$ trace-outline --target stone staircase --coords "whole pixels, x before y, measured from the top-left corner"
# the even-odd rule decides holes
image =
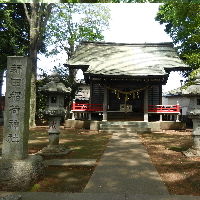
[[[137,133],[147,133],[151,132],[151,130],[150,126],[148,122],[144,122],[130,121],[117,121],[113,122],[109,121],[111,122],[101,122],[100,127],[99,133],[110,133],[123,132],[132,133],[130,132]]]
[[[117,121],[119,118],[123,120],[124,121],[143,121],[144,119],[144,113],[130,112],[124,113],[126,112],[115,112],[109,111],[107,114],[107,118],[110,120]]]

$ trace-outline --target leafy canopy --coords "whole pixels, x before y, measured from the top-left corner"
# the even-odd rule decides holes
[[[11,3],[30,3],[32,2],[37,3],[41,2],[39,3],[199,3],[199,0],[4,0],[4,2]]]
[[[104,41],[103,31],[109,28],[110,11],[107,5],[101,4],[73,4],[70,3],[66,4],[55,4],[50,17],[49,23],[48,23],[45,35],[47,36],[45,41],[48,45],[52,47],[47,56],[52,55],[56,55],[63,51],[66,53],[66,60],[70,59],[74,55],[76,47],[78,46],[81,41]],[[76,74],[77,70],[72,70],[68,71],[68,69],[64,67],[58,66],[56,69],[61,76],[64,84],[68,87],[72,87],[71,98],[73,99],[78,86],[79,85],[76,81]]]
[[[195,70],[200,67],[200,4],[191,3],[189,4],[179,4],[173,3],[171,4],[167,4],[161,5],[155,19],[161,23],[159,24],[165,24],[165,32],[170,35],[172,39],[174,44],[176,45],[181,58],[191,67],[190,73],[193,70]],[[186,75],[184,76],[188,76],[188,72],[184,74]]]
[[[3,70],[6,68],[7,58],[7,56],[25,56],[28,54],[29,34],[29,25],[27,20],[26,19],[23,6],[22,4],[5,4],[1,3],[0,6],[0,69]]]
[[[30,34],[30,25],[28,21],[25,13],[23,4],[17,3],[10,3],[6,4],[1,2],[0,7],[0,69],[3,70],[6,68],[7,58],[7,56],[29,56]],[[38,52],[43,53],[45,52],[45,45],[43,41],[38,48]],[[27,8],[30,12],[31,8],[29,4],[28,5],[27,3]]]
[[[55,4],[55,6],[52,11],[52,12],[46,31],[46,43],[53,46],[53,47],[49,54],[56,54],[64,50],[67,54],[68,59],[73,55],[75,48],[79,43],[79,42],[84,40],[87,41],[102,41],[104,38],[103,31],[107,29],[109,25],[110,14],[110,10],[106,5],[100,4]]]

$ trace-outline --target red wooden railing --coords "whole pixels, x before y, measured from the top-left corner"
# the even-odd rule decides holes
[[[103,111],[103,104],[87,104],[73,103],[72,106],[72,111]]]
[[[173,113],[180,113],[180,105],[149,105],[148,112],[149,113],[167,113],[165,114],[170,113],[168,114]],[[85,104],[77,103],[73,103],[72,106],[72,111],[80,111],[84,112],[91,111],[103,111],[103,104]]]
[[[167,113],[165,114],[170,113],[168,114],[173,113],[180,113],[180,105],[149,105],[148,113]]]

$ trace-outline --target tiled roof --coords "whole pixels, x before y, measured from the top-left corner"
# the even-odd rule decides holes
[[[167,92],[164,92],[162,96],[167,97],[178,96],[182,94],[183,89],[180,87],[178,88],[177,88]]]
[[[167,75],[166,69],[169,70],[181,69],[187,67],[179,58],[176,52],[171,43],[150,43],[130,44],[116,43],[94,42],[82,42],[80,46],[78,47],[74,56],[66,65],[89,65],[89,67],[85,73],[87,75],[97,75],[118,76],[116,75],[125,76],[129,76],[133,77],[138,76],[147,76],[151,75],[156,76],[163,76]]]

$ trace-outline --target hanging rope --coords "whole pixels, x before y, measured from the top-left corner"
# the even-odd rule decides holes
[[[133,94],[133,93],[141,91],[149,87],[149,85],[139,89],[134,90],[127,92],[121,91],[117,89],[111,88],[103,84],[107,89],[113,90],[117,92],[117,97],[119,97],[119,93],[125,94],[127,96],[129,94]]]

